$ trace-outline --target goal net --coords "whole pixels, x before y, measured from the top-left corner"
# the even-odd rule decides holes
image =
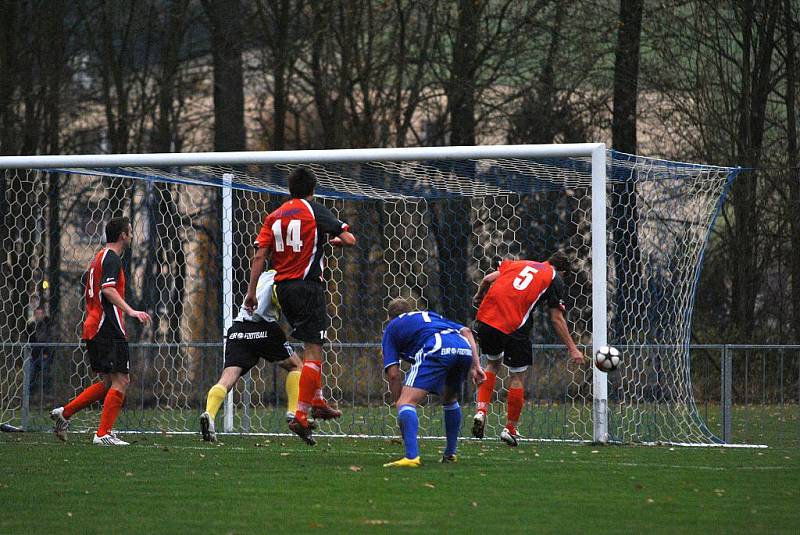
[[[531,317],[534,363],[528,374],[520,434],[533,439],[692,443],[719,442],[698,414],[693,399],[689,343],[694,295],[709,231],[735,173],[734,169],[663,161],[606,151],[600,144],[570,145],[159,155],[0,157],[0,420],[37,431],[49,428],[48,412],[94,380],[79,341],[83,310],[81,278],[93,254],[104,244],[104,225],[112,216],[129,215],[134,229],[133,245],[123,258],[128,284],[126,299],[135,308],[149,311],[155,320],[148,328],[130,323],[131,381],[118,430],[195,432],[206,394],[221,372],[223,331],[245,294],[254,239],[266,214],[287,200],[287,174],[301,163],[317,173],[317,197],[352,228],[359,241],[355,249],[329,249],[325,275],[331,321],[323,366],[325,396],[345,412],[341,420],[321,423],[321,435],[390,436],[399,434],[382,373],[379,345],[389,300],[400,295],[463,324],[471,324],[475,313],[471,299],[481,278],[505,258],[543,259],[558,248],[568,252],[574,269],[566,277],[569,327],[588,356],[606,342],[622,349],[623,366],[607,375],[589,366],[571,366],[542,309]],[[216,428],[240,433],[285,433],[284,370],[263,361],[239,384],[219,418]],[[444,436],[441,405],[432,398],[420,411],[421,436]],[[486,432],[498,434],[505,419],[506,377],[500,374]],[[94,428],[100,408],[95,407],[74,416],[72,429]],[[471,418],[476,389],[468,383],[460,396],[465,419]]]

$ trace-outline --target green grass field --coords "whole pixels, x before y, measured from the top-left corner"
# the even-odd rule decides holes
[[[591,532],[796,533],[800,532],[800,450],[779,448],[761,449],[682,448],[525,443],[514,450],[495,440],[461,442],[459,464],[438,464],[442,440],[422,440],[423,467],[416,469],[383,469],[382,463],[401,456],[402,445],[387,440],[323,439],[312,449],[294,437],[228,436],[215,446],[186,435],[126,435],[134,444],[128,448],[103,448],[90,445],[89,435],[73,434],[65,445],[47,433],[0,434],[0,504],[0,533],[258,533],[423,532],[586,533]]]

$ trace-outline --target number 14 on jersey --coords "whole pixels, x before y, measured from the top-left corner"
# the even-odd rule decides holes
[[[301,238],[301,221],[297,219],[293,219],[289,220],[286,230],[286,241],[284,242],[282,227],[282,219],[276,219],[271,228],[274,236],[275,244],[275,250],[282,253],[287,245],[292,248],[293,252],[300,252],[303,245]]]

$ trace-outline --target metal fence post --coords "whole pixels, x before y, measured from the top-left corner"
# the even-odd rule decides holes
[[[722,440],[726,443],[732,442],[732,357],[728,345],[724,344],[721,362],[721,406]]]
[[[30,346],[26,344],[23,348],[23,383],[22,387],[21,428],[25,430],[29,430],[30,409],[30,398],[31,360],[31,356],[32,352]]]
[[[243,407],[242,426],[242,432],[249,433],[251,424],[251,402],[252,378],[250,374],[249,374],[244,377],[241,403]]]

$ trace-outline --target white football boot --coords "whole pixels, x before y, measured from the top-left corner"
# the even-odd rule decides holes
[[[112,432],[107,434],[100,437],[96,434],[94,435],[93,440],[93,444],[97,445],[106,446],[127,446],[130,444],[120,439]]]
[[[510,447],[514,447],[518,446],[518,439],[522,437],[516,432],[511,432],[508,428],[504,427],[500,435],[500,439]]]
[[[50,412],[50,416],[54,423],[53,432],[57,438],[63,441],[67,441],[67,434],[69,427],[69,420],[63,416],[64,407],[59,407],[54,409]]]

